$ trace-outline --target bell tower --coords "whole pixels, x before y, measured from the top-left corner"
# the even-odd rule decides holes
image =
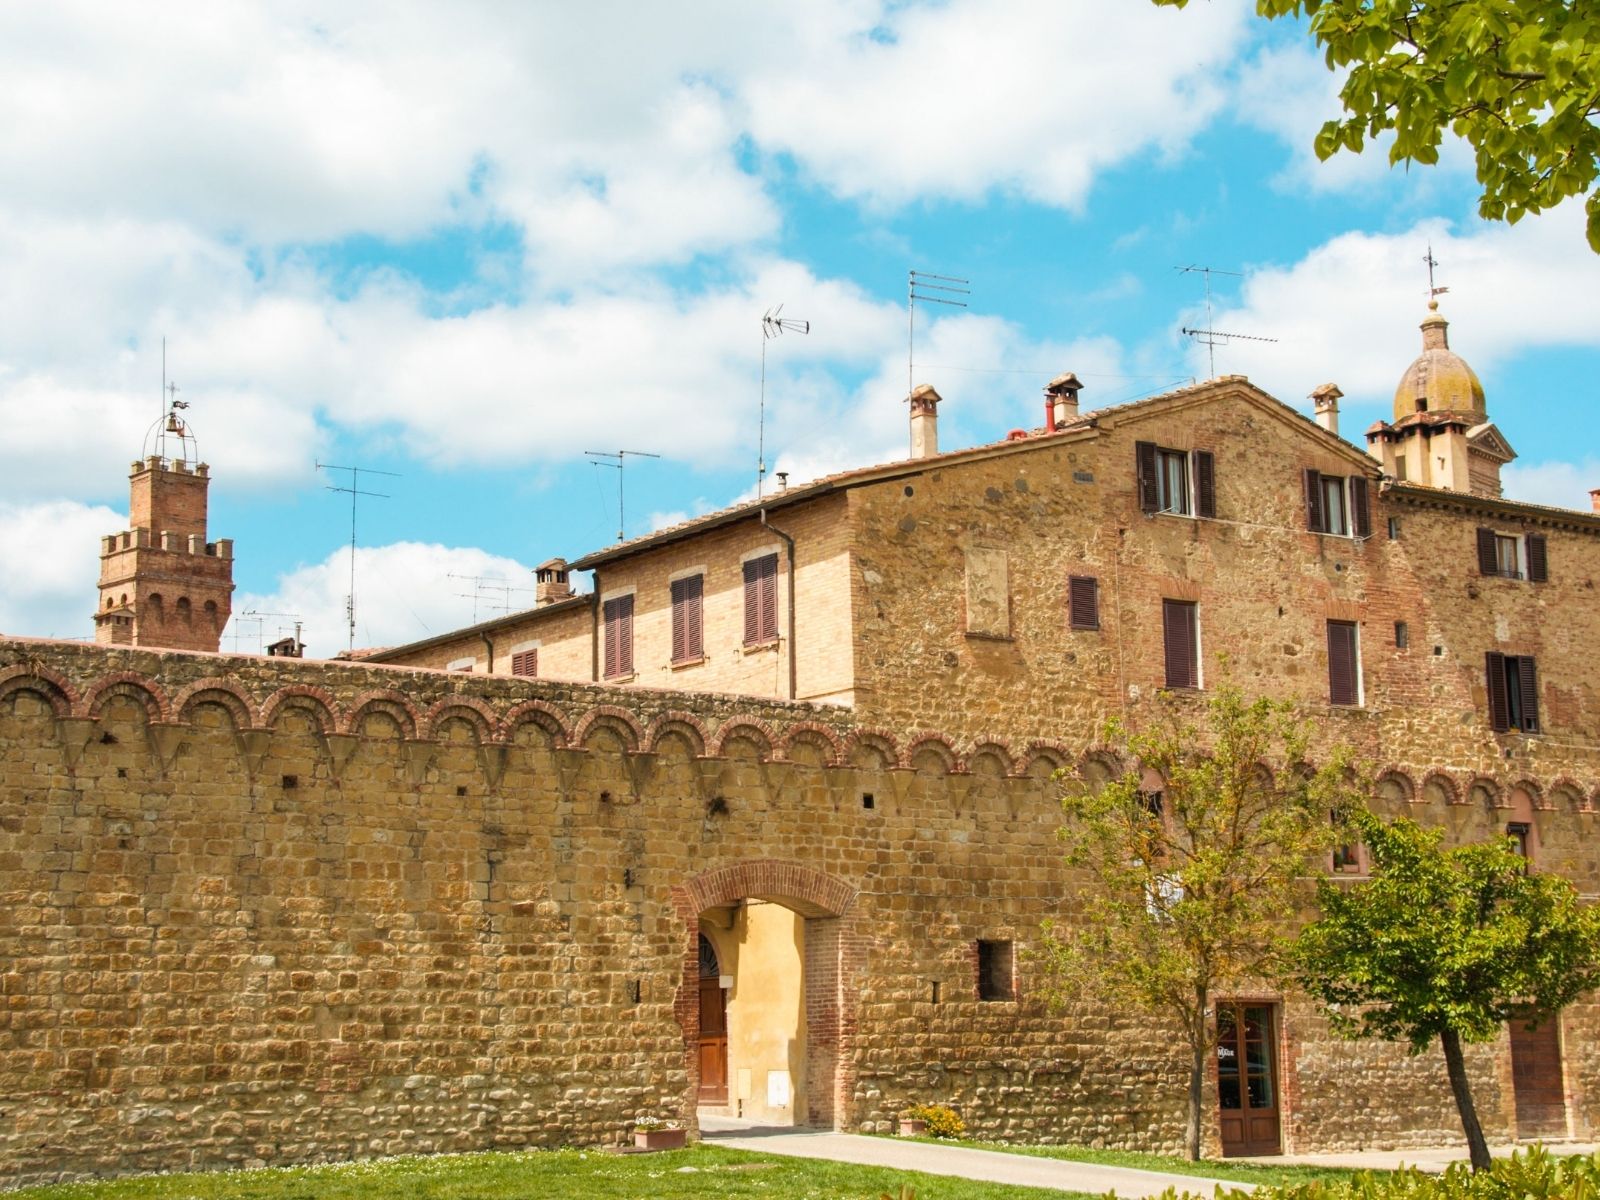
[[[198,461],[195,439],[181,413],[188,405],[176,399],[176,385],[171,385],[164,413],[146,439],[144,457],[130,465],[130,529],[102,538],[99,602],[95,617],[97,643],[215,652],[231,612],[232,574],[232,540],[207,541],[208,465]]]

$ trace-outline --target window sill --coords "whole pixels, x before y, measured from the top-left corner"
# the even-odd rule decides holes
[[[776,652],[781,644],[781,639],[775,638],[770,640],[754,643],[746,643],[741,648],[741,654],[748,655],[767,652]]]
[[[707,662],[707,657],[703,654],[695,657],[673,660],[669,664],[669,669],[674,672],[699,666]]]
[[[625,684],[634,681],[637,677],[637,672],[628,672],[630,673],[603,677],[602,682],[608,684]]]
[[[969,630],[964,632],[964,637],[970,639],[995,642],[1015,642],[1014,635]]]

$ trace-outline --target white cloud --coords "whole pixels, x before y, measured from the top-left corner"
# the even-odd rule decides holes
[[[1502,469],[1502,483],[1505,496],[1510,499],[1588,511],[1593,507],[1589,491],[1600,487],[1600,458],[1588,455],[1580,462],[1551,461],[1536,463],[1512,463]]]
[[[33,636],[92,639],[99,565],[93,550],[101,537],[127,528],[127,516],[106,507],[59,501],[37,504],[0,503],[0,560],[8,565],[0,575],[0,632]]]
[[[510,605],[512,611],[533,607],[531,567],[477,548],[402,542],[359,550],[356,557],[356,645],[362,647],[400,645],[493,617]],[[236,593],[233,603],[234,617],[224,637],[224,648],[255,652],[261,644],[291,631],[295,618],[301,620],[309,656],[329,658],[347,647],[349,639],[345,605],[350,583],[350,556],[347,548],[336,551],[322,562],[300,567],[280,577],[272,593]],[[250,612],[275,615],[252,618]]]

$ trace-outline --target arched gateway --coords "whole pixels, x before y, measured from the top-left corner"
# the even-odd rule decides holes
[[[788,861],[758,860],[717,867],[673,889],[673,904],[682,921],[683,970],[674,1010],[683,1030],[687,1074],[686,1113],[703,1104],[757,1119],[827,1128],[849,1126],[854,1074],[851,1050],[855,1025],[856,979],[862,960],[855,908],[857,889],[832,875]],[[702,967],[711,960],[719,963],[718,994]],[[702,1079],[703,1068],[719,1069],[726,1079]],[[703,996],[715,1010],[702,1029]],[[704,1044],[721,1038],[722,1049]]]

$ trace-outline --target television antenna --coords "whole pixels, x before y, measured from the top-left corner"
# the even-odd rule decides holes
[[[786,331],[809,335],[810,321],[781,317],[783,303],[769,310],[761,318],[762,334],[760,382],[760,406],[758,412],[758,481],[757,499],[761,499],[766,469],[764,454],[764,409],[766,352],[767,342],[782,336]]]
[[[970,297],[969,280],[910,270],[908,277],[908,385],[906,395],[908,399],[914,389],[914,314],[916,302],[935,303],[954,307],[968,308],[966,300],[951,298],[955,296]],[[931,294],[935,292],[946,293],[942,296]]]
[[[302,644],[302,635],[303,621],[300,614],[264,611],[251,609],[239,614],[239,618],[253,620],[257,626],[258,651],[264,650],[264,627],[266,618],[275,618],[293,622],[294,641],[298,645]],[[236,625],[234,636],[234,650],[238,652],[239,631]],[[280,624],[277,629],[283,630],[284,626]]]
[[[478,608],[480,600],[486,600],[489,595],[498,593],[503,602],[492,606],[507,614],[512,611],[512,593],[533,593],[536,589],[513,585],[499,577],[472,576],[448,573],[447,578],[473,584],[472,593],[454,593],[461,598],[473,599],[473,625],[478,624]]]
[[[618,470],[618,489],[619,523],[617,538],[618,542],[623,541],[625,525],[624,514],[624,487],[625,461],[627,457],[641,457],[659,459],[662,455],[634,450],[619,450],[615,452],[584,451],[585,455],[591,459],[594,466],[611,468]]]
[[[1211,275],[1220,275],[1243,278],[1243,273],[1196,265],[1175,268],[1180,273],[1200,273],[1204,277],[1206,320],[1204,328],[1181,327],[1181,333],[1208,347],[1209,377],[1216,378],[1215,348],[1238,340],[1271,343],[1278,342],[1275,338],[1214,330],[1213,325],[1213,314],[1211,290]]]
[[[1432,254],[1430,242],[1423,262],[1427,265],[1429,286],[1428,290],[1429,304],[1430,309],[1437,309],[1437,296],[1448,293],[1450,289],[1446,286],[1436,286],[1434,272],[1439,263]]]
[[[350,556],[349,589],[346,600],[346,617],[348,632],[348,648],[353,650],[356,630],[356,564],[357,500],[360,495],[375,498],[390,498],[388,494],[359,489],[359,479],[362,474],[399,478],[400,474],[369,468],[324,464],[319,461],[315,463],[317,470],[350,472],[350,487],[325,485],[327,491],[350,494]]]

